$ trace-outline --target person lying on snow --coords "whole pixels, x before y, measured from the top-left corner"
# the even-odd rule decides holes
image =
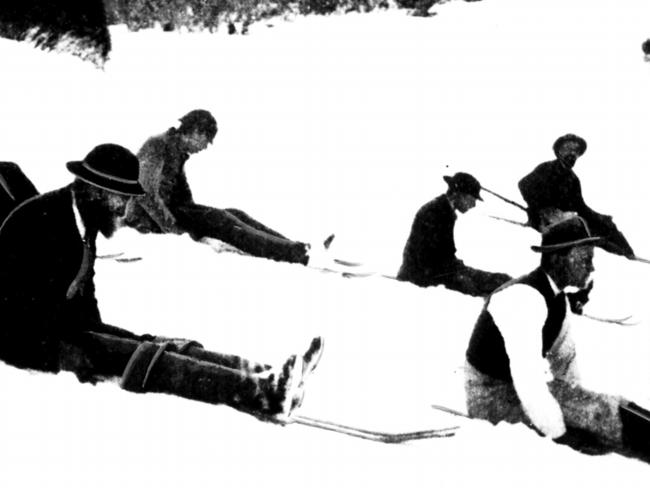
[[[585,221],[579,217],[573,217],[546,228],[540,246],[531,246],[534,251],[541,253],[541,265],[530,273],[511,281],[488,297],[474,327],[466,353],[465,384],[469,416],[496,423],[503,421],[514,423],[523,422],[542,435],[584,450],[609,449],[650,460],[650,413],[620,397],[589,391],[582,387],[576,363],[576,349],[572,337],[565,289],[572,287],[585,288],[594,269],[593,261],[594,246],[602,239],[592,236]]]
[[[403,261],[397,276],[398,280],[410,282],[422,287],[439,285],[473,296],[485,296],[504,283],[512,279],[508,274],[487,272],[469,267],[456,257],[456,249],[454,239],[454,228],[457,217],[456,212],[465,213],[475,206],[477,200],[482,200],[480,193],[481,185],[472,175],[460,172],[452,176],[443,176],[449,190],[420,208],[414,219],[410,233],[403,252]]]
[[[27,177],[16,163],[10,162],[0,162],[0,225],[15,207],[24,201],[38,194],[37,190],[33,184]]]
[[[574,212],[585,220],[591,231],[603,238],[597,245],[608,252],[630,258],[634,258],[635,254],[627,240],[614,224],[611,216],[601,214],[591,209],[583,199],[580,180],[573,170],[576,160],[586,152],[587,144],[584,139],[573,134],[567,134],[554,141],[553,150],[556,156],[555,160],[539,164],[533,171],[520,180],[518,184],[521,194],[528,206],[528,223],[532,227],[541,232],[544,227],[562,217],[563,212]]]
[[[162,134],[152,137],[146,141],[138,153],[141,164],[140,180],[146,192],[144,196],[136,198],[127,214],[126,223],[141,232],[170,233],[188,233],[194,239],[209,243],[216,239],[254,256],[295,263],[307,264],[310,260],[310,245],[290,239],[257,221],[241,210],[232,208],[218,209],[195,203],[185,173],[185,165],[190,156],[207,148],[217,134],[217,122],[208,110],[192,110],[182,117],[178,128],[172,127]]]
[[[304,378],[315,368],[322,351],[323,341],[315,337],[305,355],[293,355],[278,369],[250,362],[242,358],[204,350],[199,343],[181,339],[166,339],[147,334],[137,335],[123,329],[102,323],[95,294],[94,277],[95,247],[98,233],[110,238],[118,226],[132,197],[144,194],[138,181],[139,161],[130,151],[116,144],[103,144],[96,147],[81,161],[68,162],[67,167],[77,178],[69,185],[26,201],[13,211],[0,229],[0,312],[3,318],[0,330],[0,359],[15,367],[54,373],[64,370],[74,372],[80,381],[93,383],[110,377],[121,377],[121,386],[128,391],[169,393],[192,399],[218,404],[224,404],[269,420],[285,420],[301,402]]]

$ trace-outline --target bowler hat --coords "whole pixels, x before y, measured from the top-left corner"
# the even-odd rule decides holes
[[[542,241],[540,246],[530,246],[533,251],[542,253],[559,251],[564,249],[581,245],[594,244],[603,238],[592,236],[586,223],[580,216],[574,216],[551,225],[545,229],[542,235]]]
[[[459,172],[452,176],[444,176],[443,178],[452,191],[471,195],[480,200],[483,200],[480,194],[481,186],[477,179],[467,173]]]
[[[580,156],[584,154],[587,148],[587,143],[583,138],[578,136],[574,134],[565,134],[556,140],[553,146],[553,151],[557,156],[559,150],[565,143],[570,142],[574,142],[578,144],[578,150]]]
[[[72,161],[67,163],[68,170],[83,181],[109,191],[129,195],[143,195],[144,191],[138,180],[139,176],[139,162],[136,156],[124,147],[114,144],[103,144],[97,146],[89,152],[83,161]]]

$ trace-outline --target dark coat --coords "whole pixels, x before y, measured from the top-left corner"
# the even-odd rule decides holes
[[[38,192],[33,184],[25,175],[17,164],[12,162],[0,162],[0,225],[15,207],[24,201],[38,194]]]
[[[579,178],[571,168],[563,164],[558,159],[540,164],[530,173],[520,180],[518,185],[523,198],[527,203],[530,222],[536,229],[539,225],[539,215],[542,210],[549,208],[576,212],[582,216],[589,215],[593,212],[586,204],[582,196],[581,185]]]
[[[457,264],[456,251],[454,240],[454,226],[457,218],[454,210],[445,194],[443,194],[421,207],[414,218],[410,234],[403,252],[403,261],[397,276],[400,280],[412,282],[421,286],[429,286],[439,274],[453,273]]]
[[[546,209],[554,209],[575,212],[586,221],[593,235],[604,237],[605,241],[599,246],[609,252],[629,257],[634,256],[634,252],[624,236],[617,228],[610,216],[601,214],[591,209],[583,199],[580,180],[573,169],[563,164],[558,160],[553,160],[539,165],[530,173],[520,180],[518,185],[521,193],[528,206],[529,225],[539,230],[541,213]]]
[[[93,274],[93,261],[90,267],[90,275],[82,292],[71,299],[66,298],[67,290],[80,269],[84,245],[74,217],[71,186],[41,195],[26,202],[12,212],[0,229],[0,313],[2,317],[0,328],[0,359],[19,367],[49,371],[58,371],[58,351],[60,339],[100,322],[100,316],[94,293]]]

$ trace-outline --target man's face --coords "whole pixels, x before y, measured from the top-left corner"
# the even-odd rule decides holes
[[[98,205],[98,212],[97,221],[100,232],[107,237],[111,237],[117,229],[121,226],[121,222],[126,214],[128,206],[132,198],[131,196],[110,192],[105,192],[105,196],[101,204]]]
[[[581,289],[586,287],[590,280],[591,275],[595,269],[593,264],[594,246],[578,246],[571,249],[565,259],[565,271],[566,285],[571,285]]]
[[[212,139],[207,135],[199,130],[196,130],[187,135],[186,134],[184,138],[188,152],[192,154],[197,153],[207,148],[208,145],[212,143]]]
[[[573,141],[567,141],[562,144],[558,149],[557,154],[558,158],[565,164],[570,167],[574,166],[577,160],[580,155],[580,146],[577,142]]]
[[[465,213],[476,206],[477,198],[472,195],[464,193],[457,193],[454,199],[454,205],[455,209],[462,213]]]

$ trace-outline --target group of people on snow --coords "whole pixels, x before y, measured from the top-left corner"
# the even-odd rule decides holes
[[[119,225],[128,225],[143,233],[186,233],[201,243],[223,242],[249,255],[305,265],[310,264],[312,247],[269,228],[238,209],[218,209],[195,203],[184,169],[190,156],[207,148],[217,134],[217,122],[207,110],[194,110],[180,118],[180,125],[147,140],[136,155],[116,144],[101,144],[89,152],[84,159],[66,164],[75,181],[63,188],[40,195],[14,163],[0,163],[0,217],[7,216],[0,228],[0,312],[4,318],[0,333],[0,359],[17,367],[57,373],[62,370],[74,372],[80,381],[93,383],[109,377],[119,377],[122,388],[135,392],[163,392],[208,402],[225,404],[268,420],[286,421],[302,400],[305,380],[315,368],[323,351],[323,339],[315,336],[303,354],[292,355],[281,366],[262,365],[240,357],[206,350],[197,341],[134,333],[102,322],[93,283],[97,235],[110,237]],[[595,437],[599,445],[625,452],[650,454],[650,421],[639,431],[639,418],[650,418],[648,412],[622,398],[586,391],[580,384],[570,326],[570,311],[580,314],[591,287],[593,246],[634,260],[634,252],[610,217],[591,210],[582,199],[580,182],[572,167],[587,148],[583,138],[570,134],[560,137],[553,146],[557,159],[540,165],[518,183],[528,207],[528,224],[542,233],[542,242],[532,250],[541,254],[540,267],[519,278],[470,268],[457,257],[453,231],[457,216],[471,210],[481,198],[481,184],[471,175],[463,172],[444,177],[449,190],[423,206],[415,216],[396,279],[424,287],[440,285],[469,295],[485,297],[485,305],[477,320],[466,353],[466,390],[469,415],[491,421],[523,422],[545,436],[570,444],[584,443],[585,434]]]

